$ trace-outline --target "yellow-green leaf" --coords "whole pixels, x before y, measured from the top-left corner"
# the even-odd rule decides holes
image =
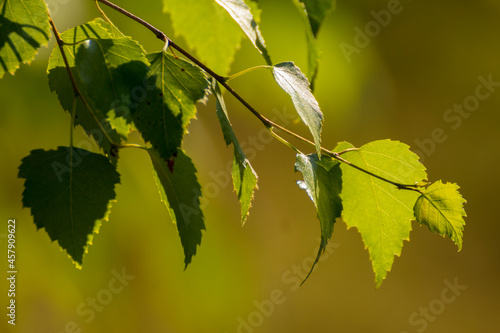
[[[19,67],[21,63],[29,64],[34,58],[39,48],[47,44],[50,37],[50,27],[48,17],[48,11],[45,2],[41,0],[0,0],[0,79],[7,72],[13,75]]]
[[[459,186],[453,183],[444,183],[437,181],[424,190],[422,194],[417,200],[414,207],[414,212],[416,220],[421,224],[427,225],[430,230],[437,233],[442,236],[449,236],[457,246],[460,252],[462,248],[463,232],[465,222],[463,218],[466,214],[463,206],[466,201],[458,192]]]
[[[241,30],[228,13],[215,0],[163,0],[163,11],[170,13],[170,20],[178,36],[182,36],[186,41],[189,47],[195,50],[199,59],[203,62],[210,68],[220,75],[227,75],[236,52],[239,48],[243,34]]]
[[[363,241],[369,252],[375,274],[375,281],[378,288],[393,265],[395,255],[400,256],[403,245],[403,240],[409,240],[409,235],[413,218],[413,207],[418,197],[418,192],[407,190],[400,190],[395,186],[370,175],[362,172],[342,162],[343,185],[341,197],[343,201],[344,209],[342,215],[343,219],[349,228],[356,227],[362,236]],[[340,156],[346,160],[372,173],[398,183],[410,185],[421,181],[426,178],[426,172],[417,155],[410,151],[408,146],[397,141],[381,140],[369,143],[357,149],[347,143],[339,144],[335,151],[351,148]]]

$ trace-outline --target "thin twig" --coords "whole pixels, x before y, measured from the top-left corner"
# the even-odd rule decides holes
[[[297,139],[310,145],[315,146],[315,143],[284,127],[270,120],[256,110],[232,88],[227,83],[227,77],[220,76],[200,61],[169,38],[160,30],[155,27],[151,24],[135,15],[107,0],[96,0],[115,10],[130,18],[144,26],[155,34],[157,38],[167,43],[172,48],[178,51],[187,58],[211,76],[217,81],[256,117],[262,122],[265,127],[269,129],[276,128]],[[375,174],[356,165],[355,165],[341,157],[339,153],[333,152],[322,147],[321,146],[321,151],[327,155],[349,165],[350,166],[369,175],[391,184],[400,189],[417,191],[418,185],[410,185],[397,183]]]
[[[64,50],[64,44],[65,44],[60,35],[49,13],[49,21],[51,25],[57,43],[68,73],[71,82],[75,97],[76,98],[81,95],[78,88],[75,78],[72,72]]]
[[[68,61],[64,48],[65,43],[62,39],[56,27],[50,14],[48,14],[50,24],[61,54],[65,65],[66,70],[69,76],[72,87],[75,97],[74,105],[76,110],[76,101],[79,97],[82,102],[90,113],[93,118],[100,128],[100,129],[103,134],[108,140],[112,145],[116,145],[105,130],[88,103],[81,93],[76,82],[75,78]],[[72,122],[74,122],[75,113],[73,109]]]
[[[348,152],[357,151],[360,149],[358,148],[348,148],[342,151],[338,152],[338,155],[341,155]]]

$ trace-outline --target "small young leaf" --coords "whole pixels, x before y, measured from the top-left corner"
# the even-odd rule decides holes
[[[109,160],[102,155],[78,148],[64,147],[58,147],[59,149],[46,151],[39,149],[31,151],[30,155],[24,158],[20,167],[18,177],[25,179],[23,198],[23,205],[31,209],[37,229],[44,228],[53,242],[57,240],[61,248],[65,249],[77,266],[81,268],[83,257],[92,243],[94,233],[98,232],[103,220],[107,220],[111,204],[115,196],[115,185],[120,182],[120,176]]]
[[[463,208],[463,204],[467,202],[465,201],[458,191],[459,186],[453,183],[447,183],[443,184],[441,181],[437,181],[428,187],[424,192],[417,200],[414,207],[414,212],[416,220],[421,224],[425,224],[432,232],[436,232],[440,235],[450,237],[457,246],[460,252],[462,248],[463,231],[465,223],[464,218],[466,214]]]
[[[48,43],[50,34],[50,29],[47,6],[43,0],[0,0],[0,80],[8,71],[12,76],[19,67],[21,63],[29,64],[34,58],[39,48]]]
[[[183,135],[187,132],[187,128],[191,119],[195,118],[196,112],[196,102],[204,98],[209,84],[204,74],[200,68],[186,61],[163,52],[148,54],[148,58],[151,63],[147,81],[148,90],[147,95],[136,109],[132,109],[132,116],[136,127],[140,130],[145,141],[151,142],[153,146],[164,160],[170,159],[181,146]]]
[[[356,227],[361,234],[364,244],[368,248],[378,288],[393,265],[395,255],[400,256],[404,240],[409,240],[409,235],[413,218],[413,207],[418,196],[418,192],[400,190],[395,186],[367,174],[361,172],[342,162],[343,187],[341,196],[344,204],[343,219],[349,228]],[[352,163],[368,171],[392,181],[404,184],[414,184],[426,178],[425,168],[419,161],[418,156],[410,151],[408,146],[400,142],[387,140],[381,140],[368,143],[358,149],[347,143],[341,143],[335,150],[353,149],[342,154],[341,157]]]
[[[227,114],[226,107],[218,84],[213,78],[212,85],[212,91],[216,98],[216,111],[223,133],[226,144],[227,145],[233,144],[234,150],[234,155],[232,172],[233,184],[235,192],[237,193],[241,208],[241,222],[244,224],[248,216],[254,194],[254,190],[258,188],[257,183],[258,177],[251,165],[237,139]]]
[[[341,217],[343,207],[340,195],[342,190],[342,172],[340,167],[340,163],[327,156],[323,156],[320,161],[317,154],[312,154],[308,155],[296,154],[297,161],[295,165],[296,171],[300,171],[303,176],[303,181],[296,182],[300,188],[306,190],[308,195],[313,202],[316,208],[321,230],[321,244],[315,261],[309,273],[304,281],[308,278],[326,247],[332,235],[334,224],[337,218]]]
[[[296,109],[303,122],[305,123],[313,135],[318,155],[320,155],[321,139],[321,134],[323,115],[317,102],[310,89],[308,80],[297,66],[295,66],[293,62],[284,62],[273,66],[273,74],[276,81],[281,88],[288,94],[289,94]]]
[[[201,187],[197,179],[196,173],[196,169],[191,159],[181,150],[178,151],[172,171],[172,166],[162,158],[158,152],[153,149],[149,149],[148,152],[152,161],[154,168],[153,174],[162,200],[166,206],[173,222],[176,224],[184,251],[185,257],[185,269],[191,261],[192,257],[196,254],[197,246],[201,244],[202,230],[205,230],[204,217],[200,207]]]
[[[236,52],[239,48],[243,35],[242,31],[226,11],[213,0],[163,0],[163,11],[170,14],[172,25],[176,32],[176,35],[182,35],[186,41],[189,47],[195,50],[201,60],[209,67],[217,73],[221,75],[227,75]]]
[[[258,25],[254,19],[253,15],[249,6],[242,0],[214,0],[225,9],[238,24],[253,44],[259,51],[263,56],[265,60],[268,65],[273,65],[269,55],[266,47],[265,42],[262,36]]]

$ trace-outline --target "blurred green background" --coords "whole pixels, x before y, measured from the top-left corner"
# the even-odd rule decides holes
[[[148,156],[143,151],[127,150],[120,152],[119,171],[122,177],[109,221],[103,225],[84,261],[83,270],[78,270],[43,230],[37,232],[29,210],[21,208],[23,181],[16,178],[20,160],[35,148],[51,149],[68,143],[69,116],[61,110],[56,96],[49,93],[45,71],[51,48],[43,48],[32,65],[0,80],[0,184],[1,252],[6,254],[7,219],[17,218],[18,312],[16,328],[6,324],[7,286],[5,278],[0,283],[2,314],[0,331],[53,333],[70,332],[143,332],[173,333],[196,332],[398,332],[498,332],[500,306],[499,219],[495,211],[499,196],[500,87],[455,129],[443,119],[446,111],[475,93],[479,75],[500,83],[500,5],[498,1],[401,1],[402,11],[348,62],[340,47],[341,43],[354,44],[355,27],[362,29],[373,19],[369,11],[385,9],[390,1],[337,1],[337,7],[320,31],[319,42],[323,55],[315,93],[325,115],[323,142],[326,147],[334,147],[338,141],[347,140],[358,146],[373,140],[389,138],[405,142],[419,151],[418,142],[428,141],[437,127],[446,134],[446,142],[436,143],[432,153],[421,152],[431,180],[441,179],[458,183],[468,203],[463,250],[459,253],[450,239],[442,239],[414,222],[410,240],[380,289],[376,291],[369,257],[357,231],[339,223],[335,226],[331,250],[305,285],[295,289],[295,283],[318,246],[319,226],[312,202],[294,183],[301,176],[294,172],[294,152],[263,134],[261,124],[228,95],[225,100],[240,141],[256,148],[252,163],[261,178],[249,219],[243,228],[239,222],[239,206],[231,185],[224,185],[225,170],[232,157],[232,148],[226,149],[212,102],[198,108],[198,120],[193,122],[184,146],[197,166],[208,200],[204,210],[207,229],[193,263],[183,272],[183,253],[175,226],[171,222],[155,186]],[[262,0],[263,13],[261,28],[275,63],[292,59],[304,72],[307,68],[306,43],[301,19],[290,1]],[[231,83],[259,111],[272,118],[277,114],[294,114],[292,104],[266,71],[256,71]],[[61,31],[85,22],[98,15],[91,1],[56,0],[50,2],[55,21]],[[144,2],[124,0],[117,2],[175,37],[159,0]],[[164,46],[142,27],[106,10],[123,31],[141,41],[148,51],[158,51]],[[232,66],[232,72],[263,63],[253,46],[245,39]],[[444,289],[455,282],[466,287],[448,304],[441,297],[453,295]],[[307,136],[305,126],[289,120],[288,127]],[[120,289],[113,277],[124,272],[130,277]],[[86,303],[98,298],[96,311]],[[6,271],[6,255],[0,259],[2,271]]]

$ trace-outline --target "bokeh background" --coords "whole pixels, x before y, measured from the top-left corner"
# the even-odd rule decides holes
[[[2,271],[6,271],[6,224],[9,217],[17,219],[18,313],[16,328],[6,324],[5,314],[0,323],[0,331],[53,333],[72,332],[145,332],[171,333],[202,332],[420,332],[499,332],[500,260],[498,204],[500,183],[499,126],[500,87],[454,130],[443,118],[446,110],[475,93],[479,75],[500,82],[500,3],[495,0],[461,1],[401,0],[403,10],[348,62],[340,47],[341,43],[354,44],[355,27],[362,29],[373,19],[369,11],[387,8],[389,1],[340,1],[320,32],[319,41],[323,54],[315,93],[325,115],[323,143],[331,148],[344,139],[358,146],[375,139],[398,139],[421,151],[430,179],[457,182],[468,202],[463,251],[459,252],[452,242],[434,234],[414,222],[411,236],[382,286],[376,291],[369,257],[357,231],[336,223],[331,250],[308,280],[300,289],[294,285],[318,245],[319,227],[312,202],[295,184],[300,175],[294,172],[294,152],[263,134],[261,124],[228,95],[226,102],[240,141],[256,149],[252,163],[259,176],[259,185],[249,219],[243,228],[239,222],[239,206],[231,185],[216,182],[214,175],[222,176],[232,157],[232,147],[226,149],[212,103],[199,107],[197,120],[193,122],[184,146],[197,165],[201,183],[210,189],[205,213],[207,230],[193,263],[184,272],[182,248],[176,230],[157,194],[148,157],[143,151],[127,150],[120,153],[119,171],[122,177],[109,221],[104,224],[84,260],[83,270],[78,270],[43,230],[37,232],[29,210],[21,208],[23,181],[16,178],[20,160],[35,148],[51,149],[68,143],[69,118],[49,91],[45,71],[52,44],[42,50],[30,67],[22,66],[14,77],[8,75],[0,81],[0,242]],[[261,28],[275,62],[293,60],[300,68],[307,69],[306,43],[301,19],[290,1],[262,0],[263,13]],[[231,84],[264,115],[293,114],[290,98],[279,89],[267,71],[255,71]],[[53,17],[61,30],[86,22],[98,15],[91,1],[61,0],[52,2]],[[162,2],[122,0],[118,3],[174,36],[168,16],[162,13]],[[123,31],[139,40],[151,52],[164,47],[144,28],[106,10]],[[232,66],[232,73],[263,62],[251,44],[245,39]],[[447,139],[425,154],[417,143],[430,139],[435,128],[443,129]],[[465,286],[449,304],[441,301],[447,282]],[[124,272],[132,278],[116,294],[108,291],[115,275]],[[0,279],[1,308],[7,305],[7,283]],[[89,302],[96,297],[105,303],[92,317]],[[305,127],[289,118],[288,127],[307,136]],[[280,304],[268,305],[272,298]]]

